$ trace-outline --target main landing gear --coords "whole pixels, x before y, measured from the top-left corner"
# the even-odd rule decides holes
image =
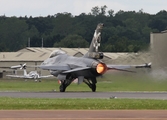
[[[65,91],[68,85],[69,86],[70,85],[72,81],[68,80],[61,80],[61,84],[59,88],[60,90],[60,92],[65,92]]]
[[[90,79],[84,79],[83,83],[84,82],[86,84],[91,88],[92,92],[96,92],[96,82],[97,84],[96,78],[92,78]]]
[[[83,82],[89,86],[91,88],[92,92],[96,92],[96,82],[97,84],[96,78],[92,78],[90,79],[84,79],[84,81]],[[73,80],[61,80],[61,84],[59,88],[60,90],[60,92],[65,92],[66,88],[70,85]]]

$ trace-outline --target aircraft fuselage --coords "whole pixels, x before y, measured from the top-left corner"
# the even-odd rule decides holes
[[[105,71],[106,68],[104,68],[104,71],[99,72],[97,71],[97,67],[100,63],[101,64],[105,67],[107,66],[102,62],[98,60],[89,58],[79,57],[70,56],[66,54],[62,54],[64,55],[60,55],[50,58],[49,58],[42,63],[41,65],[49,66],[53,65],[51,66],[56,66],[61,65],[59,66],[68,65],[69,67],[69,69],[74,69],[80,67],[80,68],[84,67],[88,67],[88,69],[75,71],[74,72],[70,72],[70,74],[71,74],[77,78],[78,76],[91,77],[96,77],[102,75]],[[53,71],[55,70],[52,70],[50,71],[52,75],[56,76],[60,74],[67,74],[62,72],[64,71],[59,70]]]

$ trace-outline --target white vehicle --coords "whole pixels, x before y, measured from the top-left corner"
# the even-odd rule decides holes
[[[6,75],[6,76],[15,78],[19,78],[30,79],[34,79],[36,82],[38,78],[40,83],[42,81],[39,79],[44,78],[53,77],[53,75],[41,76],[36,72],[38,71],[32,71],[27,74],[26,67],[26,63],[24,64],[22,66],[22,64],[15,66],[11,66],[12,69],[17,69],[18,68],[23,69],[24,73],[24,75]]]

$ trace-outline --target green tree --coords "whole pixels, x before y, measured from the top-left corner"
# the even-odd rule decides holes
[[[54,47],[61,47],[76,48],[83,48],[88,47],[88,42],[81,37],[82,36],[76,35],[69,35],[63,39],[59,42],[54,44]]]
[[[59,13],[55,14],[53,21],[52,20],[54,28],[53,29],[51,32],[51,34],[53,37],[56,33],[57,34],[65,35],[65,36],[69,34],[73,31],[73,24],[72,19],[73,21],[73,15],[72,17],[71,13]]]
[[[93,7],[91,10],[91,14],[94,16],[96,16],[100,14],[100,8],[97,6]]]
[[[100,11],[101,9],[100,14],[100,15],[105,16],[107,7],[106,5],[102,6],[101,5]]]
[[[105,26],[102,32],[102,43],[100,49],[103,51],[124,52],[127,51],[137,51],[145,49],[149,46],[150,38],[150,32],[159,32],[167,29],[167,11],[163,10],[154,15],[151,15],[147,13],[144,13],[142,9],[137,12],[133,11],[125,11],[121,10],[114,14],[113,10],[109,8],[108,14],[106,16],[107,6],[105,5],[100,7],[96,6],[92,8],[90,14],[82,13],[77,16],[73,16],[72,14],[67,12],[61,13],[57,13],[53,15],[49,15],[46,17],[34,17],[30,16],[29,19],[27,16],[23,17],[12,17],[0,16],[0,51],[14,51],[18,50],[27,46],[28,38],[30,38],[31,42],[31,46],[35,46],[37,47],[41,46],[42,37],[43,39],[44,47],[53,47],[54,45],[59,47],[88,47],[88,43],[90,44],[95,29],[97,24],[101,22],[104,23]]]
[[[20,20],[15,17],[10,17],[12,18],[7,18],[1,21],[0,26],[0,34],[1,38],[0,38],[1,40],[0,41],[3,41],[4,42],[4,46],[9,47],[7,48],[11,51],[15,51],[20,49],[26,46],[25,43],[25,42],[27,39],[28,38],[26,32],[28,29],[28,27],[25,21],[24,20]]]
[[[108,9],[108,13],[110,17],[113,17],[114,15],[114,10],[110,9],[109,11]]]

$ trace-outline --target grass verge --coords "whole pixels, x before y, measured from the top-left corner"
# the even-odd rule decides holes
[[[166,100],[158,100],[140,99],[54,99],[28,98],[17,98],[1,97],[0,100],[0,110],[23,110],[28,109],[33,110],[31,109],[38,110],[55,110],[59,109],[66,110],[74,110],[78,109],[78,110],[82,109],[83,110],[105,110],[124,109],[130,110],[135,109],[141,109],[139,110],[148,109],[157,110],[161,109],[166,110],[167,108],[167,104]]]
[[[110,75],[108,74],[101,78],[98,78],[97,81],[97,91],[104,91],[102,92],[109,91],[167,91],[167,86],[166,88],[167,82],[167,80],[166,79],[162,80],[159,80],[151,78],[146,76],[130,74],[126,75],[116,75],[114,74]],[[0,91],[52,91],[54,90],[59,91],[59,89],[60,83],[59,85],[56,79],[43,79],[42,82],[36,82],[33,80],[29,80],[25,82],[23,79],[1,79],[0,82]],[[71,85],[67,87],[66,91],[91,91],[89,87],[85,84],[83,83],[79,85],[74,83],[71,84]]]

